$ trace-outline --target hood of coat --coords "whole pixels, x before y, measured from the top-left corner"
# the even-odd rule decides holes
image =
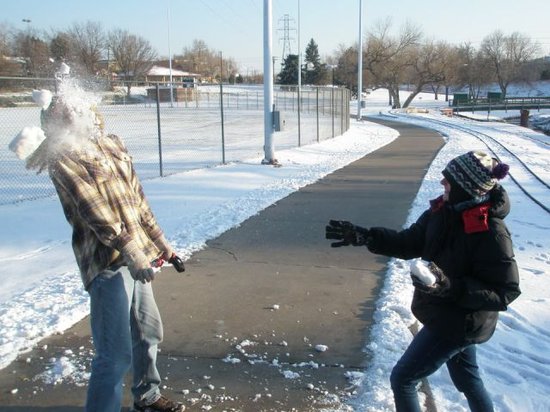
[[[511,206],[508,195],[504,188],[497,183],[494,188],[489,192],[486,195],[472,199],[465,200],[458,203],[445,202],[445,204],[451,211],[458,212],[459,216],[463,212],[483,204],[490,203],[489,216],[504,219],[509,214]],[[439,203],[437,201],[443,197],[431,201],[431,207],[432,211],[438,209],[433,207]]]
[[[490,200],[491,207],[488,215],[502,219],[503,219],[510,213],[511,207],[511,203],[507,193],[503,186],[498,184],[489,192]]]

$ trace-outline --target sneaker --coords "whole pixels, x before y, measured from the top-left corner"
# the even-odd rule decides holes
[[[185,411],[185,406],[179,402],[175,402],[161,395],[159,399],[153,403],[149,405],[141,405],[135,402],[134,403],[133,411],[136,412],[181,412]]]

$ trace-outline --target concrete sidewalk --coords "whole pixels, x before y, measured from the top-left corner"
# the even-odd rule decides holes
[[[363,349],[366,345],[378,291],[383,281],[387,259],[372,255],[363,248],[346,247],[333,249],[324,237],[324,228],[329,219],[349,220],[363,226],[384,226],[400,228],[407,218],[411,204],[427,169],[443,142],[435,132],[405,124],[384,122],[389,126],[398,129],[401,136],[392,143],[280,201],[208,243],[208,247],[192,256],[183,275],[167,269],[155,281],[155,292],[164,323],[165,337],[159,356],[159,369],[164,380],[163,394],[186,403],[187,410],[284,411],[309,411],[339,407],[335,395],[342,399],[349,395],[349,384],[344,373],[363,369],[368,362]],[[0,372],[0,411],[80,411],[85,399],[86,387],[68,383],[49,386],[33,378],[43,371],[48,358],[61,356],[68,348],[81,357],[83,365],[89,365],[92,349],[88,319],[84,319],[64,334],[48,338],[36,349]],[[315,345],[326,345],[329,349],[322,353],[315,350]],[[125,392],[127,406],[131,403],[129,387]],[[35,360],[25,363],[28,356]]]

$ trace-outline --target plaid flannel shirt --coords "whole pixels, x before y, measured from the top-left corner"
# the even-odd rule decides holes
[[[133,167],[132,160],[120,138],[114,135],[103,136],[92,142],[93,149],[66,151],[49,164],[49,173],[58,194],[67,220],[73,228],[72,245],[84,286],[87,290],[96,275],[111,266],[126,264],[120,252],[123,247],[133,240],[151,261],[162,253],[153,243],[163,234],[145,198],[142,187]]]

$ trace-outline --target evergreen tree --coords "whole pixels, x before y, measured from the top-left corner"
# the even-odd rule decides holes
[[[298,75],[297,71],[298,67],[298,55],[294,54],[289,54],[284,60],[282,64],[282,68],[281,72],[277,75],[277,81],[279,84],[290,85],[297,85],[298,81]]]
[[[326,65],[321,63],[320,54],[319,56],[318,46],[315,41],[311,39],[306,48],[305,57],[305,63],[302,69],[302,77],[305,81],[305,83],[310,84],[317,85],[326,83],[328,71]]]

